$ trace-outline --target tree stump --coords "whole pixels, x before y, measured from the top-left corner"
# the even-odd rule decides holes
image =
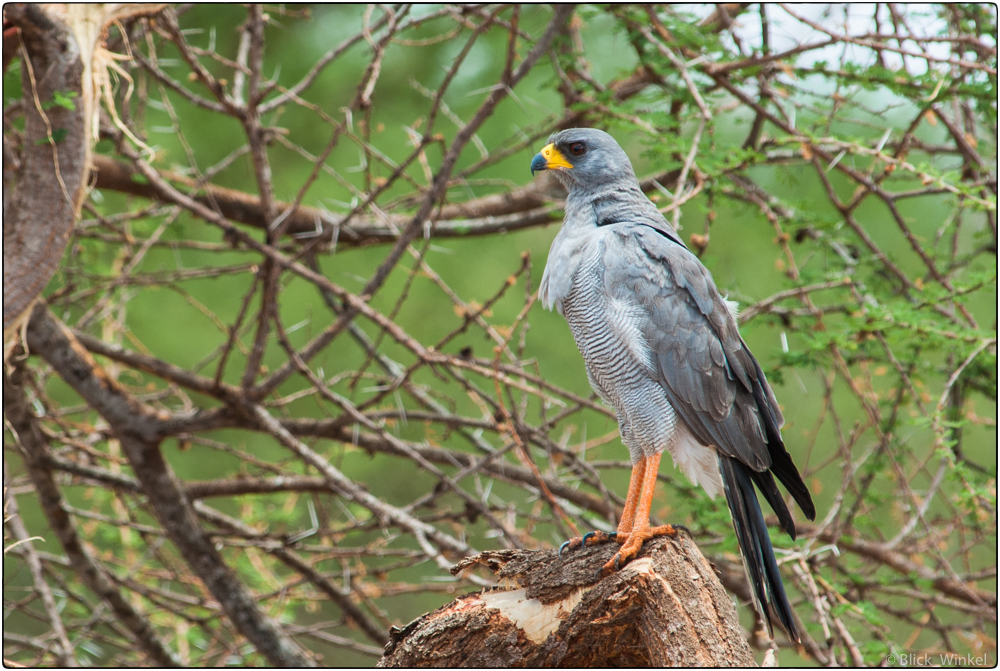
[[[638,556],[617,573],[598,581],[596,572],[620,547],[614,543],[574,550],[559,558],[555,550],[539,551],[509,550],[485,552],[460,562],[451,571],[456,574],[480,564],[489,568],[497,576],[500,586],[463,596],[401,628],[393,628],[379,667],[473,667],[754,666],[755,661],[737,617],[735,606],[699,549],[685,533],[674,539],[660,538],[646,542]]]

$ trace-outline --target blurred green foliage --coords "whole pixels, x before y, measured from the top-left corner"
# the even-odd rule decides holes
[[[582,52],[566,36],[500,104],[460,156],[446,201],[470,201],[530,184],[529,160],[571,111],[616,135],[641,177],[682,170],[697,134],[697,192],[680,208],[680,233],[704,237],[701,256],[722,292],[747,308],[777,293],[827,283],[802,301],[793,294],[741,324],[742,335],[771,380],[786,418],[785,440],[817,503],[818,523],[832,533],[884,544],[907,526],[923,493],[933,486],[937,495],[895,551],[938,572],[940,557],[977,589],[996,591],[996,105],[995,8],[967,5],[918,21],[945,36],[967,22],[968,35],[993,36],[992,71],[966,71],[953,80],[938,62],[921,71],[870,62],[870,50],[813,52],[736,70],[730,80],[781,112],[795,136],[766,120],[747,144],[757,113],[734,99],[697,62],[719,64],[764,54],[756,5],[730,30],[712,30],[699,23],[711,8],[656,9],[658,18],[714,116],[702,131],[696,103],[679,71],[639,30],[655,28],[641,6],[580,7],[573,21]],[[52,309],[70,326],[91,315],[83,330],[210,378],[261,260],[203,220],[103,188],[93,193],[62,270],[47,290]],[[411,154],[433,97],[469,37],[469,28],[447,14],[411,29],[388,46],[370,107],[345,115],[373,53],[363,38],[322,71],[297,104],[288,101],[263,119],[275,135],[268,154],[275,198],[292,202],[315,168],[312,159],[329,143],[336,120],[344,134],[301,202],[342,217]],[[591,395],[583,365],[563,318],[532,305],[524,325],[515,321],[537,286],[557,223],[504,234],[417,240],[412,247],[440,278],[440,286],[406,254],[369,304],[426,346],[438,342],[463,323],[442,285],[471,305],[484,305],[530,253],[531,268],[483,317],[497,329],[523,328],[525,370],[580,396]],[[985,650],[995,664],[996,608],[991,619],[942,605],[930,628],[913,613],[916,590],[934,601],[937,589],[861,553],[841,551],[786,564],[798,614],[823,651],[854,664],[841,638],[827,646],[823,616],[845,620],[866,664],[880,664],[888,652],[946,649]],[[200,108],[134,66],[135,98],[117,98],[123,117],[156,152],[156,168],[193,177],[236,153],[210,184],[257,195],[258,187],[244,129],[237,119]],[[342,545],[418,550],[418,544],[397,529],[382,532],[364,507],[329,494],[287,492],[211,499],[211,506],[262,531],[291,535],[313,528],[313,513],[329,533],[316,540],[315,556]],[[374,555],[320,560],[319,567],[358,595],[377,620],[402,625],[466,590],[430,562]],[[443,98],[447,108],[434,130],[442,135],[377,200],[384,213],[411,214],[461,123],[471,118],[501,77],[510,32],[491,28],[476,40]],[[262,73],[288,88],[327,52],[385,14],[353,5],[270,8]],[[164,442],[168,463],[184,482],[278,473],[316,475],[269,436],[237,427]],[[329,633],[369,644],[332,604],[300,589],[283,590],[296,576],[264,554],[227,541],[223,556],[280,621],[301,626],[327,622]],[[585,408],[552,427],[543,422],[561,409],[515,391],[524,418],[581,461],[600,462],[604,488],[623,495],[629,476],[619,439],[583,446],[618,429],[612,416]],[[346,443],[310,438],[309,444],[349,477],[389,504],[404,508],[438,486],[438,479],[406,460]],[[81,515],[77,523],[99,557],[123,576],[134,568],[165,590],[187,592],[176,555],[144,534]],[[711,500],[669,466],[653,512],[662,520],[691,525],[705,554],[725,559],[738,554],[724,500]],[[478,475],[462,483],[539,547],[556,547],[567,532],[533,489]],[[389,379],[345,333],[308,364],[333,390],[360,405],[378,393]],[[220,613],[194,604],[182,619],[135,596],[167,638],[184,630],[191,663],[264,663],[246,644],[219,658],[219,645],[198,622]],[[304,346],[335,319],[314,285],[287,273],[280,281],[279,316],[296,348]],[[193,5],[179,19],[188,43],[233,59],[247,10],[232,5]],[[321,272],[337,285],[358,293],[387,254],[387,245],[351,246],[341,243],[318,254]],[[142,525],[159,525],[140,499],[66,479],[63,491],[71,506]],[[218,399],[178,389],[160,378],[113,364],[116,374],[135,394],[177,412],[218,407]],[[815,156],[817,147],[891,192],[926,191],[894,202],[913,239],[950,285],[936,281],[883,200],[869,194],[846,213],[836,206],[856,199],[860,182]],[[292,376],[267,400],[279,418],[328,418],[341,412],[314,393],[304,376]],[[411,377],[459,416],[490,420],[490,406],[426,365]],[[471,442],[441,423],[389,419],[385,426],[402,440],[480,455]],[[944,125],[926,111],[930,97],[945,110],[971,110],[983,168],[974,174]],[[22,563],[8,559],[4,569],[6,625],[26,637],[41,635],[45,626],[13,606],[32,582]],[[47,406],[96,431],[100,421],[63,382],[38,370]],[[483,517],[465,523],[443,514],[440,526],[481,551],[507,545]],[[551,8],[532,5],[519,10],[517,55],[522,59],[551,19]],[[495,343],[477,326],[455,336],[444,353],[491,361]],[[79,662],[94,665],[143,662],[80,632]],[[370,665],[373,656],[329,641],[301,638],[331,666]],[[189,72],[174,44],[135,25],[132,35],[149,34],[162,70],[183,83]],[[256,327],[248,318],[221,379],[239,386]],[[22,516],[46,553],[58,553],[39,508],[19,489]],[[558,454],[533,441],[531,455],[543,475],[581,482]],[[408,364],[414,356],[367,320],[356,321],[386,356]],[[641,65],[654,83],[624,100],[608,84],[632,76]],[[140,281],[114,284],[140,244],[159,234],[130,275]],[[267,372],[280,368],[289,358],[272,335],[262,363]],[[462,501],[444,492],[420,516],[462,511]],[[934,410],[947,381],[973,351],[991,339],[963,369],[942,412]],[[373,410],[420,409],[410,395],[388,394]],[[234,68],[206,55],[200,63],[229,87]],[[907,287],[846,221],[848,215],[907,279]],[[63,598],[66,620],[85,620],[87,599]],[[784,649],[780,664],[820,663],[815,654]],[[4,77],[5,104],[20,97],[18,69]],[[799,25],[770,6],[773,36]],[[608,529],[610,520],[571,507],[580,523]],[[694,182],[650,193],[662,207]],[[905,135],[913,148],[895,163],[886,160]],[[809,584],[833,602],[820,618]],[[767,206],[763,208],[735,176],[753,181]],[[406,19],[441,11],[439,6],[413,6]],[[492,379],[473,378],[482,395],[495,395]],[[117,456],[112,440],[105,436],[93,448]],[[289,256],[309,241],[280,241]],[[484,438],[500,449],[508,438],[486,431]],[[776,547],[804,547],[774,532]],[[486,158],[524,141],[524,146],[495,161]],[[20,460],[4,436],[13,475]],[[115,155],[113,142],[101,142],[98,153]],[[149,207],[147,213],[116,221],[115,216]],[[943,484],[935,479],[939,462],[947,466]],[[752,608],[742,608],[744,623],[753,626]],[[811,539],[811,550],[837,541]],[[150,57],[146,41],[130,44]],[[112,306],[93,316],[100,299]],[[198,268],[216,272],[180,278]],[[10,659],[34,659],[26,649]]]

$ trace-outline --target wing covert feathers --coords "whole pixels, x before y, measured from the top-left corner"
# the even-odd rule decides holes
[[[610,296],[634,298],[649,316],[643,332],[654,358],[655,372],[671,404],[697,440],[746,465],[755,475],[753,479],[779,517],[783,529],[795,538],[794,524],[770,473],[786,487],[809,519],[816,517],[812,499],[781,439],[780,428],[785,421],[763,372],[740,336],[737,325],[705,266],[686,248],[650,225],[618,223],[604,241],[605,288]]]

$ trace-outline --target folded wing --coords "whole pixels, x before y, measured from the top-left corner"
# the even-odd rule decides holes
[[[784,446],[779,432],[784,420],[771,389],[759,365],[742,340],[735,321],[706,269],[686,247],[651,225],[616,223],[604,242],[605,281],[608,295],[635,300],[648,314],[642,332],[652,353],[655,375],[677,413],[697,440],[748,466],[752,478],[778,516],[782,528],[795,538],[795,529],[790,514],[776,486],[772,474],[786,487],[809,519],[815,518],[815,511],[811,497]]]

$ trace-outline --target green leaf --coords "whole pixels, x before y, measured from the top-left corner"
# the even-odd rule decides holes
[[[43,104],[43,109],[51,109],[58,106],[71,111],[75,111],[76,107],[73,99],[77,97],[78,93],[74,91],[62,92],[64,91],[55,91],[51,100]]]

